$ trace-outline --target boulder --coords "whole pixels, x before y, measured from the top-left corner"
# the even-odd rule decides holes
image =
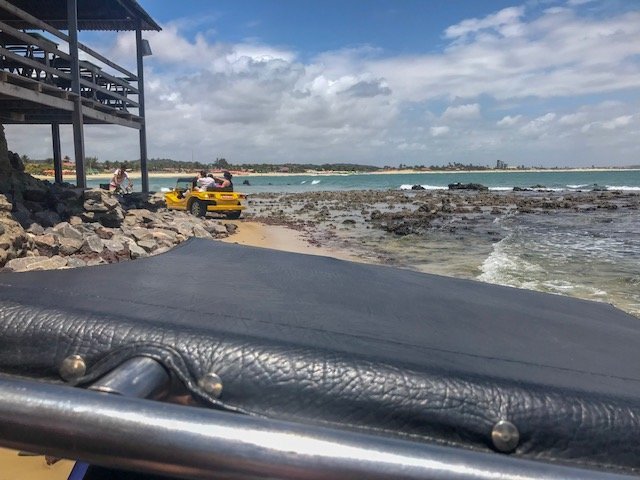
[[[150,252],[158,248],[158,245],[156,241],[151,239],[147,239],[149,240],[142,240],[138,242],[138,245],[142,248],[147,252]]]
[[[203,225],[206,230],[210,233],[215,236],[221,235],[225,235],[229,232],[226,227],[218,222],[214,221],[208,220]]]
[[[36,223],[32,223],[25,231],[34,235],[42,235],[45,233],[45,229],[40,224]]]
[[[59,237],[59,254],[66,256],[72,255],[78,252],[83,247],[84,241],[83,239],[70,238],[64,237]]]
[[[211,238],[210,234],[203,226],[199,225],[195,225],[193,228],[193,236],[197,237],[198,238]]]
[[[25,271],[42,270],[57,269],[67,266],[67,260],[61,256],[46,257],[35,256],[37,257],[28,257],[18,258],[11,260],[5,265],[5,269],[12,271]]]
[[[142,240],[148,239],[152,239],[153,238],[153,234],[150,230],[146,228],[142,228],[138,227],[139,228],[135,228],[130,231],[130,235],[138,242]]]
[[[122,209],[118,205],[118,207],[111,210],[105,213],[100,214],[97,216],[98,220],[103,226],[111,228],[117,228],[121,226],[125,217]]]
[[[95,235],[90,235],[86,237],[83,247],[83,251],[87,253],[101,253],[104,248],[103,240],[99,236],[94,234]]]
[[[83,240],[83,236],[81,232],[77,229],[72,226],[67,222],[63,222],[54,226],[53,229],[60,237],[70,238],[78,240]]]
[[[95,228],[95,233],[102,239],[112,239],[115,233],[115,230],[111,228],[102,226],[99,226]]]
[[[124,243],[117,240],[111,239],[109,240],[102,240],[102,242],[105,248],[110,251],[116,253],[122,252],[125,248]]]
[[[484,191],[488,191],[488,187],[481,184],[473,183],[468,183],[464,184],[459,182],[451,184],[448,185],[449,190],[467,190]]]
[[[34,214],[34,219],[44,227],[51,227],[61,222],[61,218],[56,212],[49,210],[44,210]]]
[[[71,257],[67,258],[67,267],[72,268],[76,268],[83,267],[87,266],[87,265],[86,261],[76,257]]]
[[[58,254],[59,250],[57,236],[49,234],[44,235],[36,236],[33,237],[33,242],[35,247],[37,248],[40,255],[50,257]]]
[[[237,231],[238,227],[236,224],[228,223],[227,222],[224,226],[227,231],[228,234],[233,234]]]
[[[131,243],[128,245],[130,253],[132,259],[141,258],[147,257],[148,255],[147,251],[143,248],[134,243]]]

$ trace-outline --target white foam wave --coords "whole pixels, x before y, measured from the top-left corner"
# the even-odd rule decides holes
[[[586,184],[572,185],[569,184],[565,186],[568,188],[573,189],[583,188],[589,186],[589,184]]]
[[[305,180],[301,181],[301,184],[306,184],[307,182],[308,181]]]
[[[618,186],[608,185],[606,186],[608,190],[612,190],[631,191],[640,191],[640,187],[632,186]]]
[[[315,185],[320,183],[322,181],[320,180],[312,180],[311,183],[311,185]]]
[[[448,188],[447,186],[443,186],[425,185],[420,185],[426,190],[447,190]],[[412,190],[413,184],[404,184],[399,187],[401,191],[402,190]]]
[[[541,268],[536,265],[510,254],[508,247],[511,241],[511,234],[500,241],[494,244],[492,253],[486,258],[480,268],[482,272],[477,278],[478,280],[491,283],[522,288],[532,288],[531,283],[523,278],[518,278],[518,274],[540,272]],[[528,279],[531,275],[524,275]]]
[[[161,187],[160,191],[163,192],[167,192],[171,191],[171,189],[167,187]]]
[[[513,187],[489,187],[489,190],[492,191],[512,191],[513,189]]]

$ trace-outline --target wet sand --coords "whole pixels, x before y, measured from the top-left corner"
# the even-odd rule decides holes
[[[234,222],[228,222],[237,224],[239,228],[235,234],[221,241],[256,247],[273,249],[296,253],[325,256],[346,260],[357,261],[363,260],[345,251],[335,248],[331,248],[318,245],[313,245],[303,233],[287,226],[281,225],[272,225],[260,222],[252,221],[238,221]]]

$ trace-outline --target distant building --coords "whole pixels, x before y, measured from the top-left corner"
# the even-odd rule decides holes
[[[500,169],[501,170],[509,168],[507,163],[502,161],[503,160],[497,160],[496,163],[496,169]]]

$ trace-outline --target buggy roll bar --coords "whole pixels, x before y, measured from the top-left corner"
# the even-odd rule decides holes
[[[176,405],[8,377],[0,375],[0,446],[77,459],[102,466],[189,478],[255,479],[262,478],[343,480],[356,478],[387,479],[478,480],[482,479],[555,480],[611,480],[632,477],[518,459],[504,455],[483,453],[246,416],[206,409]]]

